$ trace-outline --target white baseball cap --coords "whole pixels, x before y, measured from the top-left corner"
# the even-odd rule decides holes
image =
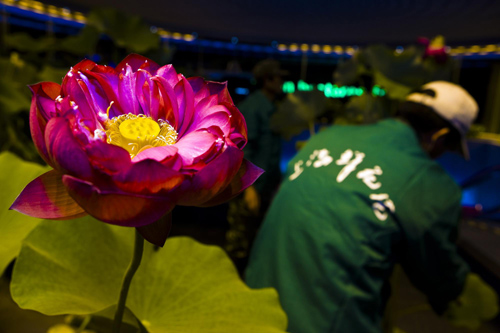
[[[417,92],[409,94],[405,100],[425,105],[433,109],[439,115],[450,123],[453,127],[457,129],[461,137],[460,153],[468,160],[469,155],[466,143],[466,134],[474,121],[478,113],[478,105],[472,96],[464,89],[460,86],[446,81],[435,81],[426,84],[419,89],[423,91],[428,90],[434,91],[435,97],[424,93]]]

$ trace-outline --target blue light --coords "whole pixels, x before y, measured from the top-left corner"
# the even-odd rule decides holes
[[[241,87],[237,87],[236,89],[235,87],[235,93],[238,95],[248,95],[249,93],[249,89]]]
[[[231,43],[234,45],[236,45],[239,41],[240,40],[236,37],[232,37],[231,39]]]

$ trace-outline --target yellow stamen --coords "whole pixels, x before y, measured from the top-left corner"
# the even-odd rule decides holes
[[[107,118],[109,119],[109,112],[111,107],[114,103],[114,101],[111,101],[111,102],[106,111]]]
[[[144,115],[135,115],[130,113],[115,117],[109,120],[105,123],[106,134],[108,143],[122,147],[128,151],[132,158],[142,151],[150,148],[175,144],[177,137],[177,132],[168,122],[160,119],[157,123],[151,118]]]

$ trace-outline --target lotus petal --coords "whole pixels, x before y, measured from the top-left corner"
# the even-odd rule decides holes
[[[130,164],[129,167],[117,175],[114,179],[118,188],[126,192],[148,194],[155,194],[159,192],[168,192],[181,184],[184,179],[183,174],[177,171],[171,169],[152,159],[145,159],[139,162]]]
[[[137,72],[140,68],[154,75],[160,66],[155,62],[145,57],[138,54],[130,54],[119,63],[116,67],[117,70],[120,71],[129,65],[133,72]]]
[[[86,154],[72,134],[68,119],[61,117],[51,118],[47,125],[45,133],[45,141],[47,146],[47,150],[51,158],[52,164],[54,167],[62,172],[77,175],[85,179],[91,178],[92,174],[92,167]]]
[[[30,129],[33,141],[37,150],[44,161],[51,165],[51,161],[48,155],[47,148],[44,137],[45,129],[48,121],[52,116],[56,114],[55,104],[54,100],[59,95],[60,87],[57,83],[44,82],[30,86],[33,94],[30,110]]]
[[[208,201],[227,187],[238,171],[243,159],[243,152],[235,147],[228,146],[223,153],[209,163],[195,174],[193,176],[191,180],[187,180],[172,192],[179,196],[179,205],[190,206],[198,206]]]
[[[90,215],[101,221],[111,224],[132,227],[139,227],[153,223],[165,214],[172,210],[176,203],[168,197],[164,196],[150,196],[107,190],[101,190],[95,186],[90,182],[81,180],[66,174],[63,178],[63,182],[72,198]]]
[[[16,199],[10,208],[17,211],[30,216],[43,219],[72,219],[86,215],[85,211],[70,197],[62,182],[62,173],[55,170],[51,170],[36,178],[27,185]]]
[[[244,159],[242,163],[238,172],[231,182],[224,190],[208,201],[201,205],[202,207],[206,207],[218,205],[223,203],[232,199],[238,195],[255,182],[264,172],[264,170],[256,166],[250,162]]]
[[[215,141],[217,140],[217,136],[205,131],[198,131],[190,133],[179,140],[174,146],[178,149],[178,153],[181,157],[183,162],[184,167],[188,167],[196,163],[201,159],[208,155],[215,146]]]

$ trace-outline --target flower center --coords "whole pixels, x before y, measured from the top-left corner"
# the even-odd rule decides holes
[[[119,126],[119,131],[122,136],[126,139],[133,141],[145,137],[152,136],[156,136],[160,133],[160,128],[159,124],[150,118],[130,118],[123,121]]]
[[[161,119],[156,121],[151,118],[141,114],[137,115],[129,113],[113,118],[105,122],[105,127],[107,139],[107,143],[122,147],[127,150],[132,158],[145,149],[175,144],[177,139],[177,133],[173,127],[166,121]]]

